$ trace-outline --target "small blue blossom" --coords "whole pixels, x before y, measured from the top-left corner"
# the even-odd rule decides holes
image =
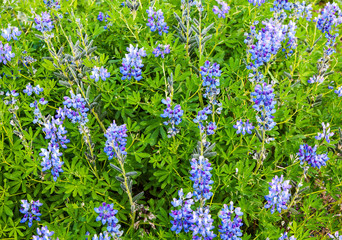
[[[31,96],[33,92],[33,89],[31,83],[29,83],[25,86],[27,87],[22,91],[29,96]]]
[[[34,108],[34,117],[35,115],[33,122],[34,124],[38,123],[41,124],[45,124],[39,119],[42,119],[42,115],[39,107],[39,103],[41,105],[45,105],[49,102],[43,98],[42,97],[39,101],[35,100],[34,102],[30,103],[30,107],[33,108]]]
[[[292,3],[287,0],[274,0],[273,6],[274,7],[269,10],[274,11],[277,13],[281,12],[282,10],[286,10],[290,11],[292,8]]]
[[[12,91],[7,91],[5,95],[6,96],[5,99],[7,99],[3,101],[5,105],[13,105],[19,100],[15,99],[19,96],[19,93],[16,92],[16,90],[10,90]]]
[[[64,99],[63,105],[65,106],[63,110],[65,111],[65,115],[70,119],[72,123],[78,123],[82,126],[83,126],[89,121],[87,116],[88,116],[87,112],[89,111],[89,108],[86,108],[87,104],[85,100],[81,95],[82,94],[77,94],[75,95],[71,90],[70,93],[71,97],[65,96]],[[80,132],[82,133],[82,128],[80,128]]]
[[[180,131],[175,126],[179,125],[181,123],[183,114],[183,110],[182,110],[180,105],[176,105],[173,110],[171,107],[171,99],[169,98],[165,99],[162,99],[162,103],[166,105],[166,107],[168,108],[164,109],[164,113],[162,114],[161,115],[162,118],[168,118],[168,120],[164,122],[164,125],[171,125],[169,129],[168,130],[168,136],[169,138],[176,135]]]
[[[113,233],[110,233],[106,231],[103,231],[105,232],[98,234],[100,235],[95,234],[92,239],[93,240],[106,240],[117,239],[117,234]]]
[[[265,0],[248,0],[248,2],[253,4],[255,7],[256,5],[261,6],[264,2],[265,4]]]
[[[241,240],[242,233],[240,227],[243,225],[241,216],[244,214],[241,212],[241,208],[238,207],[234,209],[232,200],[229,206],[228,207],[225,203],[223,208],[220,212],[219,218],[221,218],[221,225],[219,225],[220,238],[224,240]]]
[[[325,166],[327,161],[329,160],[329,156],[328,158],[327,154],[316,154],[317,146],[314,146],[313,148],[307,144],[304,144],[300,146],[299,151],[297,154],[299,157],[300,163],[303,164],[306,162],[313,167],[317,167],[319,169],[323,166]]]
[[[35,201],[31,200],[30,204],[27,200],[21,200],[22,204],[21,205],[20,212],[25,215],[24,216],[21,220],[20,223],[24,223],[28,220],[29,221],[28,226],[31,227],[33,223],[33,220],[40,221],[40,218],[41,214],[39,210],[39,207],[43,205],[43,204],[38,201],[40,200]]]
[[[218,6],[214,6],[213,8],[213,12],[219,17],[217,18],[225,18],[227,13],[229,13],[230,7],[229,8],[228,4],[221,0],[216,0],[217,2],[217,3],[221,5],[221,10]]]
[[[208,114],[212,114],[211,105],[206,106],[204,109],[199,111],[195,119],[193,119],[193,122],[199,124],[199,128],[201,132],[202,133],[206,133],[207,135],[211,135],[215,133],[214,131],[217,127],[216,128],[216,123],[212,122],[209,122],[207,126],[203,123],[208,119]]]
[[[251,130],[255,129],[254,128],[251,123],[250,124],[248,119],[246,122],[244,122],[241,120],[239,121],[237,121],[236,125],[232,126],[236,129],[237,129],[236,134],[238,134],[242,133],[242,135],[245,135],[246,131],[248,134],[252,134],[252,132]]]
[[[170,45],[164,45],[158,44],[158,46],[154,49],[152,53],[153,53],[155,57],[157,57],[161,56],[163,59],[165,56],[165,55],[170,53]]]
[[[106,18],[109,18],[109,15],[107,14],[105,14],[101,12],[99,12],[99,14],[97,18],[101,23],[103,20],[106,22],[109,20]]]
[[[339,232],[337,231],[333,234],[329,234],[329,236],[331,239],[338,240],[342,240],[342,235],[339,235]]]
[[[332,132],[330,132],[330,124],[328,123],[325,125],[324,121],[322,124],[323,129],[323,133],[318,133],[318,134],[315,138],[318,140],[320,140],[324,138],[328,142],[326,143],[330,143],[330,137],[334,135],[334,133]]]
[[[147,26],[149,26],[152,32],[156,32],[154,31],[158,30],[159,35],[162,35],[163,31],[164,33],[168,33],[168,30],[169,28],[164,20],[163,12],[161,10],[155,11],[154,11],[153,7],[149,7],[149,9],[145,11],[148,13],[148,21]]]
[[[33,240],[52,240],[52,238],[50,238],[54,233],[53,231],[49,231],[47,227],[48,226],[45,226],[41,227],[41,229],[37,228],[37,234],[39,235],[33,235]],[[58,239],[59,238],[55,239],[58,240]]]
[[[313,83],[323,83],[324,81],[324,77],[320,75],[318,76],[315,75],[311,77],[308,81],[308,83],[312,84]]]
[[[103,66],[100,68],[95,66],[93,69],[93,71],[91,73],[90,78],[95,80],[95,82],[99,81],[100,77],[103,81],[105,81],[107,80],[105,79],[110,77],[110,74],[107,69],[106,70]]]
[[[49,8],[61,9],[59,8],[61,8],[60,4],[58,0],[54,1],[56,0],[44,0],[45,5]]]
[[[342,97],[342,86],[340,86],[337,90],[333,91],[339,96],[337,97]]]
[[[206,86],[206,91],[204,95],[203,94],[204,98],[210,98],[208,99],[215,97],[220,93],[220,89],[218,87],[220,86],[220,82],[219,78],[221,75],[220,65],[216,63],[211,64],[209,61],[206,61],[204,65],[199,69],[201,69],[200,73],[202,76],[203,83],[202,84],[205,88]]]
[[[296,240],[296,238],[294,236],[288,237],[288,233],[286,232],[285,232],[280,236],[281,237],[277,239],[280,240]]]
[[[171,203],[173,207],[178,208],[175,210],[171,210],[170,216],[174,219],[170,221],[172,225],[171,230],[176,232],[176,234],[179,234],[182,230],[183,228],[185,233],[189,232],[189,231],[191,224],[192,215],[193,209],[192,211],[191,207],[194,203],[194,202],[192,198],[192,193],[190,192],[184,197],[183,189],[180,189],[178,192],[179,199],[174,198],[172,202]]]
[[[129,53],[125,55],[125,58],[123,58],[122,67],[120,67],[120,71],[123,75],[122,80],[128,79],[128,80],[132,78],[133,77],[138,81],[142,79],[141,73],[142,74],[141,68],[145,65],[142,64],[142,57],[145,57],[146,55],[144,48],[138,49],[138,46],[134,47],[132,46],[134,45],[130,45],[130,47],[126,49]]]
[[[4,44],[0,41],[0,63],[7,64],[7,62],[10,62],[15,56],[15,54],[11,52],[12,50],[12,48],[8,43]]]
[[[213,194],[210,190],[212,189],[212,186],[209,186],[215,183],[211,179],[212,174],[210,172],[212,169],[211,164],[208,159],[203,157],[204,156],[200,156],[198,160],[196,158],[192,158],[190,162],[191,166],[191,170],[190,172],[191,176],[190,178],[194,183],[193,182],[193,187],[194,191],[193,194],[196,199],[197,200],[204,199],[209,200]]]
[[[200,239],[210,240],[216,237],[216,234],[212,231],[214,228],[213,224],[213,220],[211,217],[208,207],[200,207],[195,211],[193,211],[193,213],[191,221],[192,224],[190,228],[193,232],[193,239],[196,240],[202,240]]]
[[[280,178],[276,175],[269,184],[270,185],[269,190],[269,195],[265,196],[265,198],[267,202],[265,206],[266,209],[271,208],[272,215],[275,211],[276,208],[280,214],[282,209],[287,209],[286,203],[287,203],[290,198],[291,194],[289,190],[291,189],[290,180],[286,180],[285,182],[282,174]]]
[[[106,204],[104,201],[98,208],[94,208],[94,211],[99,214],[97,218],[96,217],[96,221],[101,221],[103,226],[104,225],[107,224],[107,231],[110,233],[115,233],[118,237],[122,235],[122,231],[119,230],[120,226],[120,224],[118,224],[119,220],[115,216],[117,213],[119,211],[114,209],[114,204]]]
[[[305,1],[302,2],[299,2],[293,3],[293,8],[294,16],[298,17],[297,18],[297,19],[305,17],[307,21],[311,21],[312,17],[312,4],[308,4],[307,6]]]
[[[8,41],[10,41],[13,37],[13,40],[18,40],[18,38],[17,37],[21,35],[22,32],[16,27],[7,26],[9,27],[7,29],[3,29],[2,32],[1,36],[7,40]]]
[[[119,126],[115,124],[115,119],[104,135],[107,139],[105,145],[104,151],[107,155],[109,160],[115,157],[119,154],[125,155],[127,154],[125,150],[126,149],[127,137],[127,129],[125,124]]]
[[[37,30],[43,32],[47,32],[51,31],[54,27],[52,23],[52,21],[50,17],[50,14],[46,12],[42,12],[42,14],[41,16],[37,15],[36,16],[34,19],[36,24],[34,26]]]

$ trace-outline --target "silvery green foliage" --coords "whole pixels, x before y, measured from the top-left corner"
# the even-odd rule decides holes
[[[185,8],[183,10],[182,18],[179,17],[177,13],[174,12],[174,15],[178,23],[178,27],[174,26],[174,27],[177,32],[176,36],[180,39],[182,43],[186,44],[188,47],[188,53],[190,54],[196,49],[201,49],[201,53],[202,55],[205,48],[205,45],[208,40],[212,38],[212,34],[208,34],[210,30],[214,27],[214,23],[210,24],[210,25],[203,29],[198,19],[194,18],[191,18],[189,13],[191,9]],[[205,15],[202,20],[206,19],[206,15]]]
[[[123,3],[124,5],[131,9],[131,11],[137,11],[139,7],[140,3],[136,0],[125,0]]]

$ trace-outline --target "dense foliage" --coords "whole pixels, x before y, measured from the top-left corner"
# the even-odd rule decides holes
[[[1,36],[0,41],[0,172],[0,239],[245,239],[342,239],[342,139],[341,122],[342,72],[341,38],[338,34],[342,24],[342,2],[278,0],[128,0],[124,1],[94,0],[6,0],[0,7]]]

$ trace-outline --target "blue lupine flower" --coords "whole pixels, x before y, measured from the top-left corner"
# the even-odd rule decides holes
[[[45,124],[40,120],[42,117],[42,115],[40,110],[39,107],[38,102],[41,105],[45,105],[49,102],[43,98],[42,97],[39,101],[35,100],[34,102],[30,103],[30,107],[33,108],[34,108],[34,117],[35,115],[33,122],[35,125],[36,123]]]
[[[7,26],[9,27],[7,29],[3,29],[2,32],[1,36],[5,38],[8,42],[9,41],[13,38],[14,40],[18,40],[18,38],[17,37],[21,35],[22,32],[16,27]]]
[[[92,74],[91,73],[90,78],[95,80],[96,83],[100,78],[104,81],[105,81],[107,80],[105,79],[110,77],[110,73],[102,66],[101,68],[95,66],[93,69]]]
[[[190,175],[191,174],[190,180],[194,181],[193,186],[194,191],[193,194],[196,199],[197,200],[204,199],[209,200],[213,194],[213,193],[209,191],[213,188],[212,187],[211,185],[215,182],[211,179],[212,174],[210,172],[212,169],[211,164],[208,159],[203,157],[204,156],[200,156],[198,160],[195,158],[191,158],[193,159],[190,161],[191,167]]]
[[[170,216],[174,219],[170,221],[172,225],[171,230],[176,232],[176,235],[180,233],[183,228],[185,233],[189,231],[191,224],[192,215],[193,209],[192,211],[191,207],[194,203],[193,199],[192,198],[192,193],[190,192],[184,197],[183,189],[180,189],[178,192],[179,199],[174,198],[172,202],[170,203],[174,206],[172,207],[179,208],[175,210],[171,210]]]
[[[118,236],[114,233],[110,233],[106,231],[103,231],[105,232],[98,234],[100,235],[95,234],[92,239],[93,240],[111,240],[113,236],[113,239],[117,239],[116,236]]]
[[[225,203],[223,208],[220,213],[219,218],[221,218],[221,225],[219,225],[219,226],[220,238],[224,240],[241,240],[242,233],[240,227],[243,225],[241,216],[244,214],[241,212],[241,208],[238,207],[234,209],[232,200],[229,206],[228,207]]]
[[[254,128],[251,123],[250,124],[248,119],[246,122],[243,122],[240,118],[240,121],[237,121],[236,125],[232,126],[236,129],[237,129],[236,134],[238,134],[242,133],[242,135],[245,135],[246,131],[248,134],[252,134],[252,132],[251,130],[255,129]]]
[[[46,135],[45,139],[50,139],[47,149],[41,148],[41,152],[39,155],[43,157],[43,161],[41,164],[43,168],[42,171],[46,171],[50,169],[53,176],[54,181],[57,181],[60,172],[63,172],[62,167],[64,163],[59,157],[63,155],[59,151],[59,147],[66,148],[68,147],[65,145],[71,141],[65,137],[67,132],[63,126],[63,121],[57,118],[52,117],[50,121],[49,119],[44,125],[43,131],[44,131]]]
[[[70,93],[71,97],[65,96],[64,99],[65,100],[63,103],[65,107],[64,106],[65,115],[70,119],[72,123],[78,123],[82,126],[83,126],[89,121],[87,115],[88,110],[89,112],[89,108],[86,108],[87,104],[84,98],[82,98],[81,94],[77,94],[75,95],[71,90]],[[82,133],[83,129],[81,126],[80,131]]]
[[[99,214],[97,218],[96,217],[96,221],[101,221],[103,226],[104,225],[107,224],[107,231],[110,233],[115,233],[118,237],[122,235],[122,231],[119,230],[120,226],[120,224],[118,224],[119,220],[115,216],[117,213],[119,211],[114,209],[114,204],[106,204],[104,201],[98,208],[94,208],[94,211]]]
[[[290,198],[291,194],[289,190],[291,189],[290,180],[286,180],[285,182],[282,174],[280,178],[276,175],[269,184],[270,185],[269,190],[269,195],[265,196],[265,198],[267,202],[265,206],[266,209],[271,208],[272,215],[275,211],[276,208],[280,214],[282,209],[287,209],[286,203],[287,203]]]
[[[261,6],[264,2],[265,4],[265,0],[248,0],[248,2],[253,4],[255,7],[256,5]]]
[[[337,90],[333,91],[339,96],[337,97],[342,97],[342,86],[340,86]]]
[[[215,130],[217,129],[216,123],[214,122],[209,122],[206,128],[207,131],[206,132],[207,135],[211,135],[215,134]]]
[[[54,233],[53,231],[49,231],[47,227],[48,226],[45,226],[41,227],[41,229],[37,228],[37,234],[39,235],[33,235],[33,240],[52,240],[52,238],[50,238]],[[58,240],[58,239],[59,238],[55,239]]]
[[[43,205],[43,204],[38,201],[40,200],[35,201],[31,200],[30,204],[27,200],[21,200],[22,204],[21,205],[20,212],[24,214],[24,216],[21,220],[20,223],[24,223],[28,220],[29,221],[28,226],[30,227],[32,226],[32,222],[33,220],[40,221],[40,218],[41,214],[39,210],[39,207]]]
[[[274,0],[273,6],[274,7],[269,10],[274,11],[277,13],[281,12],[282,10],[286,10],[290,11],[292,8],[292,3],[287,0]]]
[[[36,16],[34,19],[36,24],[34,26],[37,30],[43,32],[47,32],[51,31],[54,27],[52,23],[52,21],[50,17],[50,14],[46,12],[42,12],[42,14],[41,16],[37,15]]]
[[[33,93],[34,91],[36,95],[39,95],[41,91],[42,93],[44,89],[42,88],[38,85],[37,84],[34,88],[33,86]]]
[[[292,235],[289,239],[288,234],[287,232],[284,232],[280,237],[278,240],[295,240],[297,239],[293,236]]]
[[[218,18],[225,18],[227,13],[229,13],[230,7],[229,8],[228,4],[221,0],[216,0],[218,4],[222,5],[221,6],[221,10],[218,6],[214,6],[213,8],[213,12],[217,15],[218,15]]]
[[[213,219],[211,217],[208,207],[200,207],[195,211],[193,211],[193,213],[191,221],[192,224],[190,228],[193,232],[193,239],[199,240],[204,239],[210,240],[211,239],[215,238],[216,236],[212,230],[213,229],[214,229],[213,223]]]
[[[52,8],[59,9],[61,8],[59,1],[51,0],[44,0],[44,2],[48,8]]]
[[[33,92],[33,89],[31,83],[29,83],[25,86],[27,87],[22,91],[25,93],[29,96],[31,96]]]
[[[324,81],[324,77],[320,75],[318,76],[315,75],[311,77],[308,81],[308,83],[312,84],[313,83],[323,83]]]
[[[249,73],[248,77],[250,82],[255,83],[253,82],[258,83],[263,83],[264,81],[264,75],[260,72],[253,71],[253,73]]]
[[[138,46],[134,47],[132,46],[134,45],[130,45],[130,47],[126,49],[129,53],[125,55],[125,58],[123,58],[122,67],[120,67],[120,71],[123,75],[122,80],[128,79],[132,79],[130,78],[133,77],[138,81],[142,79],[141,73],[142,73],[141,69],[144,65],[142,63],[142,57],[145,57],[146,55],[144,48],[138,49]]]
[[[300,146],[299,151],[297,154],[299,157],[300,163],[303,164],[306,162],[313,167],[315,167],[319,168],[326,165],[326,163],[329,159],[330,158],[326,155],[328,154],[319,154],[319,156],[316,152],[317,148],[317,146],[312,147],[306,144],[304,144]]]
[[[274,106],[275,108],[276,101],[274,101],[275,93],[274,95],[272,85],[268,85],[265,83],[260,83],[262,84],[257,84],[255,87],[255,91],[251,93],[252,100],[253,100],[255,104],[254,104],[253,108],[260,113],[260,116],[257,116],[257,120],[259,124],[259,127],[262,131],[263,129],[267,131],[273,129],[273,128],[276,124],[273,120],[274,117],[271,115],[276,112],[275,111]]]
[[[200,73],[202,77],[203,82],[202,85],[207,88],[205,94],[203,94],[204,98],[212,98],[216,96],[220,93],[220,88],[219,90],[220,83],[219,78],[221,75],[220,65],[216,63],[211,64],[209,61],[206,61],[204,65],[199,68],[201,69]]]
[[[339,232],[337,231],[333,234],[335,235],[329,234],[329,236],[330,238],[336,240],[342,240],[342,235],[339,235]]]
[[[184,111],[182,110],[180,105],[176,105],[172,111],[171,104],[171,100],[169,97],[165,100],[166,99],[162,99],[162,103],[166,105],[166,107],[168,108],[164,109],[164,113],[162,114],[161,115],[162,118],[168,118],[168,120],[164,122],[164,125],[171,125],[169,129],[168,130],[168,136],[169,138],[176,135],[180,131],[175,126],[179,125],[181,123],[183,114]]]
[[[127,137],[127,129],[125,124],[119,126],[115,124],[115,119],[112,124],[109,127],[104,135],[107,139],[105,145],[104,151],[107,155],[109,160],[113,158],[113,157],[117,157],[117,154],[125,155],[127,154],[125,150],[126,149]]]
[[[161,10],[155,11],[154,11],[153,7],[149,7],[149,9],[145,11],[148,13],[148,21],[147,26],[149,26],[152,32],[158,30],[159,35],[162,35],[163,31],[164,33],[168,33],[168,30],[169,28],[164,20],[163,12]]]
[[[0,41],[0,63],[7,64],[7,62],[10,62],[15,56],[15,54],[11,52],[12,50],[12,48],[8,43],[4,44]]]
[[[211,135],[215,133],[214,131],[216,128],[216,123],[212,122],[209,122],[207,126],[204,125],[204,120],[205,122],[208,118],[207,114],[212,114],[211,105],[206,106],[204,109],[199,111],[195,119],[193,119],[194,122],[199,124],[199,126],[201,133],[206,133],[207,135]]]
[[[320,140],[324,138],[328,142],[326,143],[330,143],[330,137],[334,135],[334,133],[332,132],[330,132],[330,124],[328,123],[325,125],[324,121],[322,124],[323,129],[323,133],[318,133],[318,134],[315,138],[318,140]]]
[[[18,100],[16,99],[19,95],[20,94],[15,91],[17,90],[10,90],[12,91],[7,91],[5,95],[6,96],[5,99],[7,99],[3,101],[5,105],[14,105]]]
[[[170,45],[164,45],[158,44],[158,46],[154,49],[152,53],[153,53],[155,57],[157,57],[161,56],[163,59],[165,56],[165,55],[170,53]],[[162,49],[163,47],[163,51]]]
[[[303,3],[299,2],[293,3],[293,10],[294,14],[297,18],[297,19],[305,17],[307,21],[311,21],[312,15],[312,4],[308,4],[307,6],[305,1],[301,2]]]
[[[99,12],[99,14],[97,18],[98,20],[102,22],[104,20],[106,22],[109,20],[106,18],[109,18],[109,15],[107,14],[105,14],[101,12]]]

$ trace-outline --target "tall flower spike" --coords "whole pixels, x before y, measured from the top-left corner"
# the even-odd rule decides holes
[[[176,232],[176,234],[178,234],[184,229],[185,233],[189,232],[189,229],[191,225],[192,214],[193,210],[192,211],[191,207],[194,203],[193,199],[192,198],[192,193],[190,192],[184,197],[183,189],[180,189],[178,192],[179,199],[174,198],[172,202],[171,203],[174,208],[176,208],[176,210],[171,210],[170,216],[174,219],[170,221],[172,225],[171,230]]]
[[[243,225],[241,216],[244,214],[241,212],[241,208],[238,207],[234,209],[232,200],[229,205],[224,204],[224,208],[222,209],[220,213],[219,218],[221,218],[221,225],[219,225],[220,238],[224,240],[241,240],[242,233],[240,227]]]
[[[118,154],[126,155],[127,154],[125,150],[127,141],[127,136],[126,131],[127,133],[126,125],[124,124],[119,126],[115,124],[115,119],[104,135],[107,139],[105,146],[104,151],[107,155],[109,160],[113,158],[113,157],[117,157],[117,153]]]
[[[11,52],[12,50],[12,48],[8,43],[4,44],[0,41],[0,63],[7,64],[7,62],[10,62],[15,56],[15,54]]]
[[[330,132],[330,124],[328,123],[325,125],[324,121],[323,123],[322,121],[323,133],[318,133],[318,134],[315,138],[318,140],[320,140],[324,138],[328,142],[326,143],[330,143],[330,137],[334,135],[334,133],[332,132]]]
[[[138,81],[142,79],[141,73],[142,74],[141,68],[145,65],[142,64],[142,57],[145,57],[146,55],[144,48],[138,49],[138,46],[134,47],[132,46],[134,45],[130,45],[130,47],[126,49],[129,53],[125,55],[125,58],[123,58],[122,67],[120,67],[120,71],[123,75],[122,80],[134,78]]]
[[[216,236],[212,230],[214,229],[213,223],[213,219],[211,217],[208,207],[200,207],[195,210],[197,211],[193,211],[192,219],[191,220],[192,224],[190,228],[193,232],[193,239],[199,240],[202,239],[207,239],[209,240],[215,238]]]
[[[161,10],[155,11],[154,11],[153,7],[149,7],[149,9],[145,11],[148,13],[148,21],[147,26],[149,26],[152,32],[156,31],[156,29],[161,36],[164,31],[164,33],[168,33],[168,30],[169,28],[164,20],[163,12]]]
[[[194,181],[193,186],[194,192],[193,194],[197,201],[198,200],[202,199],[206,200],[209,200],[213,194],[210,190],[212,189],[213,180],[211,180],[212,173],[211,175],[210,171],[212,170],[211,164],[210,164],[208,159],[203,157],[204,156],[200,156],[198,160],[194,158],[190,161],[191,165],[191,169],[190,173],[191,175],[190,180]]]
[[[37,228],[37,234],[39,235],[33,235],[33,240],[52,240],[51,236],[55,233],[53,231],[49,231],[47,227],[48,226],[44,226],[42,227],[40,228],[42,229]],[[58,239],[59,238],[55,239],[58,240]]]
[[[162,114],[161,115],[162,118],[168,118],[168,120],[164,122],[164,125],[171,125],[169,129],[168,130],[168,136],[169,138],[176,135],[179,131],[180,130],[175,127],[181,123],[183,114],[183,110],[182,110],[180,105],[176,105],[173,110],[171,107],[171,99],[169,98],[165,99],[162,100],[162,103],[166,105],[166,107],[168,108],[164,109],[164,113]]]
[[[114,204],[108,204],[104,202],[97,208],[94,208],[94,211],[99,214],[97,218],[96,217],[96,221],[101,221],[103,226],[104,225],[107,224],[107,231],[110,233],[115,233],[117,237],[121,236],[122,235],[122,231],[119,230],[120,226],[121,225],[117,223],[119,222],[115,215],[117,214],[118,210],[115,210],[114,208]]]
[[[304,144],[300,146],[299,151],[297,154],[299,157],[300,163],[303,164],[306,162],[312,166],[313,167],[318,167],[316,168],[320,169],[320,167],[325,166],[327,161],[329,160],[329,156],[328,158],[327,154],[322,154],[318,155],[316,152],[317,148],[317,146],[314,146],[313,148],[307,144]]]
[[[92,71],[90,77],[92,80],[93,78],[95,82],[98,82],[100,78],[104,81],[105,81],[107,80],[105,79],[110,77],[110,73],[102,66],[101,68],[95,66]]]
[[[286,203],[287,203],[290,198],[291,195],[289,190],[291,189],[290,180],[286,180],[285,182],[282,174],[280,178],[276,175],[269,184],[270,185],[269,189],[269,193],[265,198],[267,202],[265,206],[266,209],[271,208],[272,215],[275,211],[275,208],[280,214],[282,209],[287,209]]]
[[[35,23],[36,23],[34,26],[38,31],[43,32],[47,32],[51,31],[54,27],[52,23],[52,21],[50,17],[50,14],[46,12],[42,12],[42,16],[36,15],[35,19]]]
[[[237,121],[236,125],[232,126],[236,129],[237,129],[236,134],[238,134],[242,133],[242,135],[245,135],[246,131],[248,134],[252,134],[252,132],[251,130],[255,129],[254,128],[251,123],[250,124],[248,119],[246,122],[244,122],[241,120],[239,121]]]
[[[1,36],[7,40],[8,41],[10,41],[13,37],[13,40],[18,40],[18,38],[17,37],[21,35],[21,31],[16,27],[7,26],[9,27],[7,29],[3,29],[2,32]]]
[[[39,207],[43,205],[43,204],[38,201],[40,200],[35,201],[31,200],[30,204],[27,200],[21,200],[22,204],[21,205],[20,212],[24,214],[24,216],[21,220],[20,223],[24,223],[28,220],[29,221],[28,226],[31,227],[33,223],[33,220],[40,221],[40,218],[41,214],[39,210]]]

